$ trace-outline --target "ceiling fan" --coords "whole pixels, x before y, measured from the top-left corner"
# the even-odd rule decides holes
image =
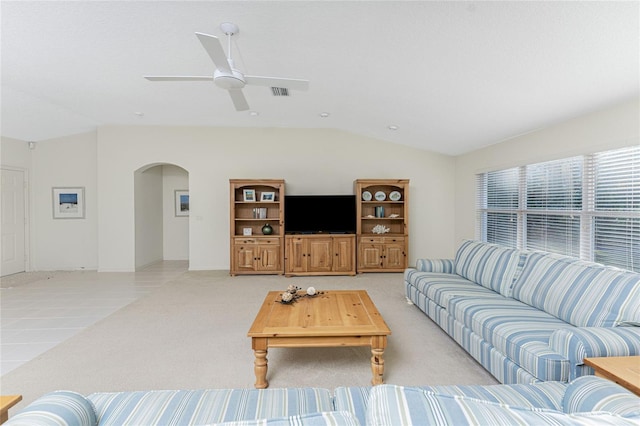
[[[228,56],[225,55],[222,45],[218,37],[202,33],[195,33],[216,67],[212,76],[143,76],[150,81],[212,81],[219,87],[228,91],[236,110],[241,111],[249,110],[249,106],[242,90],[245,85],[255,85],[297,90],[308,90],[309,84],[308,80],[273,77],[246,75],[234,68],[234,63],[231,57],[231,37],[239,32],[238,26],[232,23],[226,22],[220,25],[222,32],[228,36]]]

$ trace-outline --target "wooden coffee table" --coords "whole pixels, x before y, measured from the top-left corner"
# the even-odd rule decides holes
[[[0,397],[0,425],[8,420],[8,410],[22,400],[22,395],[4,395]]]
[[[639,396],[640,396],[640,356],[624,356],[620,357],[602,357],[584,358],[584,364],[593,368],[596,376],[603,377],[608,379],[617,383]]]
[[[371,366],[373,377],[371,382],[374,386],[383,382],[384,363],[383,356],[390,330],[365,290],[333,290],[311,297],[303,297],[290,304],[280,304],[282,291],[272,291],[268,293],[248,333],[252,340],[252,346],[255,356],[254,368],[256,377],[255,388],[268,388],[267,373],[267,352],[269,348],[328,347],[355,346],[371,346]]]

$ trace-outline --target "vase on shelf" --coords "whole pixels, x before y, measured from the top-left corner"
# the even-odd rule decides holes
[[[273,233],[273,229],[271,225],[268,223],[267,223],[261,228],[263,235],[270,235]]]

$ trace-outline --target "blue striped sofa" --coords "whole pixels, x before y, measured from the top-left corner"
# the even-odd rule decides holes
[[[545,382],[527,385],[445,386],[407,387],[389,385],[381,385],[373,387],[338,387],[331,396],[329,390],[309,388],[231,390],[163,391],[96,393],[85,397],[75,392],[59,391],[43,396],[9,419],[5,426],[92,426],[102,425],[169,426],[205,425],[248,426],[268,425],[275,426],[347,426],[370,425],[388,426],[465,425],[549,424],[556,425],[637,425],[640,421],[640,398],[616,384],[605,379],[587,375],[571,383],[559,382]]]
[[[502,383],[509,384],[548,381],[570,381],[580,376],[593,374],[593,370],[583,364],[584,357],[596,357],[640,355],[640,274],[549,253],[527,252],[488,243],[466,240],[459,246],[454,259],[418,259],[415,268],[408,268],[404,274],[406,296]]]

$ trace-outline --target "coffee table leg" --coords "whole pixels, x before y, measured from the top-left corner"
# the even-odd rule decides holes
[[[269,387],[266,378],[268,368],[267,351],[267,340],[264,338],[252,338],[252,344],[255,356],[254,365],[254,370],[256,378],[255,388],[261,389]]]
[[[372,341],[371,349],[372,355],[371,361],[372,375],[373,375],[371,383],[374,385],[383,384],[384,360],[383,356],[386,345],[386,336],[373,336]]]

